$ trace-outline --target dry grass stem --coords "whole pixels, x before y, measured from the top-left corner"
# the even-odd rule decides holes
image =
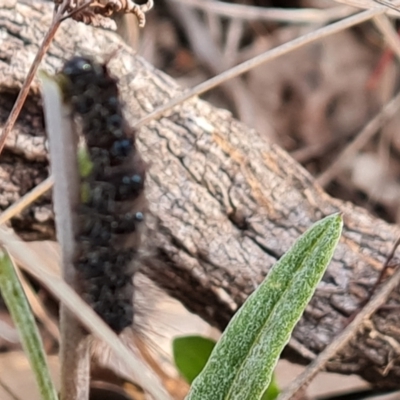
[[[194,10],[188,7],[182,6],[171,10],[180,21],[192,48],[199,60],[215,75],[221,73],[225,70],[229,69],[236,60],[238,44],[241,37],[241,30],[242,22],[238,20],[233,20],[229,26],[225,50],[228,54],[223,54],[209,33],[207,28]],[[251,100],[247,86],[239,79],[233,79],[221,84],[221,88],[225,91],[232,100],[240,118],[244,122],[250,124],[254,119],[254,112],[255,106]]]
[[[20,343],[18,332],[16,329],[7,323],[1,320],[0,321],[0,338],[2,338],[6,340],[11,343]]]
[[[14,203],[0,214],[0,225],[5,223],[23,211],[27,207],[53,187],[54,181],[52,176],[50,176]]]
[[[369,142],[384,124],[397,113],[400,107],[400,93],[388,103],[381,110],[364,128],[342,152],[338,156],[320,176],[316,180],[317,183],[323,187],[326,187],[338,173],[344,169],[348,160],[351,160],[354,155]]]
[[[288,346],[296,349],[297,352],[305,359],[311,361],[315,359],[317,355],[307,348],[307,347],[297,340],[295,338],[291,337],[289,341]]]
[[[0,387],[2,387],[5,392],[9,395],[12,400],[23,400],[20,398],[12,392],[11,387],[10,389],[6,383],[4,383],[0,378]]]
[[[273,8],[227,3],[221,1],[203,0],[168,0],[178,6],[183,5],[193,7],[203,11],[224,17],[243,20],[254,21],[270,21],[295,24],[301,23],[320,24],[325,24],[335,20],[342,19],[357,11],[352,7],[339,6],[323,10],[315,9],[287,9]]]
[[[339,32],[353,26],[369,20],[374,17],[385,13],[385,7],[378,7],[373,9],[361,12],[355,15],[317,30],[309,33],[259,55],[232,68],[198,85],[173,99],[163,106],[157,109],[138,121],[135,126],[137,128],[142,126],[153,120],[161,117],[174,107],[193,97],[208,91],[230,79],[234,78],[262,64],[275,59],[281,56],[312,42]]]
[[[235,61],[239,52],[240,44],[244,30],[244,26],[243,21],[238,19],[234,19],[230,21],[230,22],[227,28],[227,36],[226,43],[223,50],[223,58],[227,61],[225,61],[228,65],[232,65]]]
[[[381,8],[385,8],[386,12],[393,16],[400,17],[399,10],[399,4],[395,5],[396,0],[339,0],[334,0],[340,3],[359,8],[364,9],[369,9],[381,7]]]
[[[335,146],[343,138],[337,137],[327,142],[315,143],[311,144],[290,152],[291,157],[299,163],[303,165],[310,161],[310,160],[319,156],[325,153]]]
[[[386,15],[381,15],[374,18],[373,20],[376,25],[380,31],[383,35],[388,45],[392,50],[399,60],[400,58],[400,39],[398,34],[394,28],[392,23]]]

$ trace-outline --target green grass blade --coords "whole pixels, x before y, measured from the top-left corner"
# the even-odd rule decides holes
[[[342,215],[335,214],[318,222],[299,238],[287,253],[277,262],[261,285],[247,300],[231,321],[215,347],[207,364],[202,372],[194,381],[186,400],[255,400],[260,399],[270,383],[276,363],[294,328],[311,298],[332,257],[342,230]]]
[[[58,400],[57,393],[51,379],[40,335],[24,292],[18,278],[11,260],[7,253],[0,248],[0,290],[5,302],[19,333],[24,350],[28,357],[38,385],[42,400]]]

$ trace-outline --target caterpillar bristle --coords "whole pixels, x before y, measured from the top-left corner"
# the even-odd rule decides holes
[[[117,80],[111,76],[106,66],[86,57],[74,57],[65,64],[61,72],[62,84],[65,100],[71,106],[73,117],[77,119],[83,139],[88,168],[81,172],[82,205],[76,210],[78,223],[77,244],[79,249],[74,262],[82,296],[88,303],[117,334],[133,323],[133,283],[134,263],[138,258],[140,243],[140,233],[146,207],[144,195],[145,165],[137,152],[134,133],[124,118],[118,90]]]

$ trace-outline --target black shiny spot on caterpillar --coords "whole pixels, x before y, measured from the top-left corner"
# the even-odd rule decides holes
[[[137,153],[133,133],[123,117],[116,79],[109,74],[106,66],[84,57],[75,57],[67,62],[61,71],[65,101],[70,104],[73,114],[80,124],[82,133],[92,167],[89,173],[81,177],[83,195],[81,205],[77,211],[79,231],[76,238],[79,250],[74,263],[80,281],[82,296],[115,332],[119,333],[133,323],[133,262],[138,258],[140,242],[140,232],[144,219],[145,203],[144,196],[145,166]]]

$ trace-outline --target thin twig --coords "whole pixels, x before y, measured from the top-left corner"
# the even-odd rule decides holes
[[[0,225],[5,223],[9,220],[23,211],[27,207],[52,188],[54,181],[53,177],[50,176],[14,203],[0,214]]]
[[[386,40],[389,46],[396,55],[399,60],[400,58],[400,39],[397,32],[394,28],[392,24],[387,15],[379,15],[373,19],[375,24],[381,32]]]
[[[223,51],[223,57],[225,61],[225,64],[230,66],[236,63],[238,53],[244,29],[243,22],[237,19],[233,19],[229,24],[227,28],[227,32],[226,36],[227,36],[226,42]]]
[[[307,163],[311,160],[320,157],[322,157],[335,146],[341,141],[342,141],[344,137],[336,136],[331,140],[327,141],[318,143],[312,143],[296,150],[290,152],[291,157],[299,163],[303,165]]]
[[[28,95],[31,85],[40,64],[52,41],[61,23],[61,18],[70,0],[64,0],[63,3],[55,14],[50,27],[44,38],[42,43],[39,48],[37,53],[19,93],[17,98],[0,135],[0,153],[2,152],[8,135],[12,130]]]
[[[340,3],[359,8],[364,9],[369,9],[374,8],[378,6],[384,6],[386,9],[388,14],[396,17],[400,17],[399,8],[399,4],[395,5],[396,0],[334,0]]]
[[[172,108],[195,96],[199,95],[223,83],[228,80],[238,76],[266,62],[273,60],[298,48],[314,41],[331,35],[361,23],[367,21],[376,16],[386,12],[385,7],[376,7],[376,8],[361,12],[355,15],[317,30],[309,33],[257,56],[232,68],[225,72],[198,85],[173,99],[163,106],[157,109],[138,121],[135,126],[137,128],[142,126],[153,120],[161,117]]]
[[[380,284],[382,283],[385,276],[389,268],[390,261],[393,259],[396,249],[399,245],[400,241],[400,237],[396,243],[393,247],[390,253],[382,267],[379,274],[378,278],[370,289],[368,294],[366,298],[362,300],[358,308],[354,313],[354,314],[349,317],[348,323],[350,323],[356,316],[360,311],[371,299],[375,293]]]
[[[18,332],[15,328],[11,326],[7,323],[2,320],[0,320],[0,337],[10,343],[20,343]]]
[[[0,378],[0,387],[2,387],[5,392],[14,400],[21,400],[18,396],[13,393],[11,389],[10,389],[6,383],[4,383]]]
[[[292,348],[296,349],[296,353],[297,353],[305,359],[311,361],[312,361],[316,358],[317,354],[314,353],[303,344],[295,339],[296,338],[292,337],[291,338],[288,344],[289,347]]]
[[[400,107],[400,92],[388,103],[381,110],[363,129],[354,139],[338,156],[320,176],[316,180],[317,183],[323,187],[326,187],[331,181],[346,165],[347,160],[351,159],[357,152],[369,142],[382,126],[385,123],[397,113]]]
[[[393,275],[383,284],[373,297],[355,317],[353,321],[337,336],[331,344],[327,346],[307,368],[278,398],[278,400],[289,400],[293,398],[297,392],[306,387],[316,375],[319,372],[324,368],[328,361],[334,357],[355,335],[360,328],[372,315],[379,307],[383,305],[391,294],[400,284],[400,268],[397,268]],[[400,243],[400,239],[398,239],[392,249],[386,260],[385,264],[390,262],[393,257],[396,250]]]
[[[183,5],[173,10],[174,14],[178,17],[190,43],[191,47],[198,58],[212,73],[212,75],[216,75],[232,66],[214,41],[204,25],[202,21],[194,10]],[[221,87],[232,98],[236,110],[240,118],[244,123],[251,124],[254,120],[254,111],[255,107],[251,101],[248,92],[248,87],[238,78],[227,82],[222,83]]]
[[[287,23],[301,23],[324,24],[332,21],[341,19],[357,12],[353,7],[347,7],[343,6],[335,7],[326,10],[312,9],[291,9],[269,8],[246,5],[226,3],[221,1],[205,0],[168,0],[175,3],[179,3],[178,6],[182,5],[189,6],[224,17],[233,18],[244,20],[253,21],[257,20]]]
[[[222,22],[223,22],[219,16],[211,12],[207,11],[205,11],[205,13],[204,20],[208,30],[212,38],[214,43],[218,45],[222,45],[223,39],[222,40],[223,32],[223,26]]]
[[[396,3],[396,0],[372,0],[379,4],[384,5],[392,10],[397,11],[395,12],[399,13],[400,9],[399,10],[400,5],[398,1]]]
[[[387,67],[394,57],[394,51],[389,48],[387,48],[382,55],[379,60],[368,79],[366,85],[366,89],[372,92],[378,87],[379,81],[383,74],[383,72]],[[398,31],[398,35],[400,35],[400,28]]]

